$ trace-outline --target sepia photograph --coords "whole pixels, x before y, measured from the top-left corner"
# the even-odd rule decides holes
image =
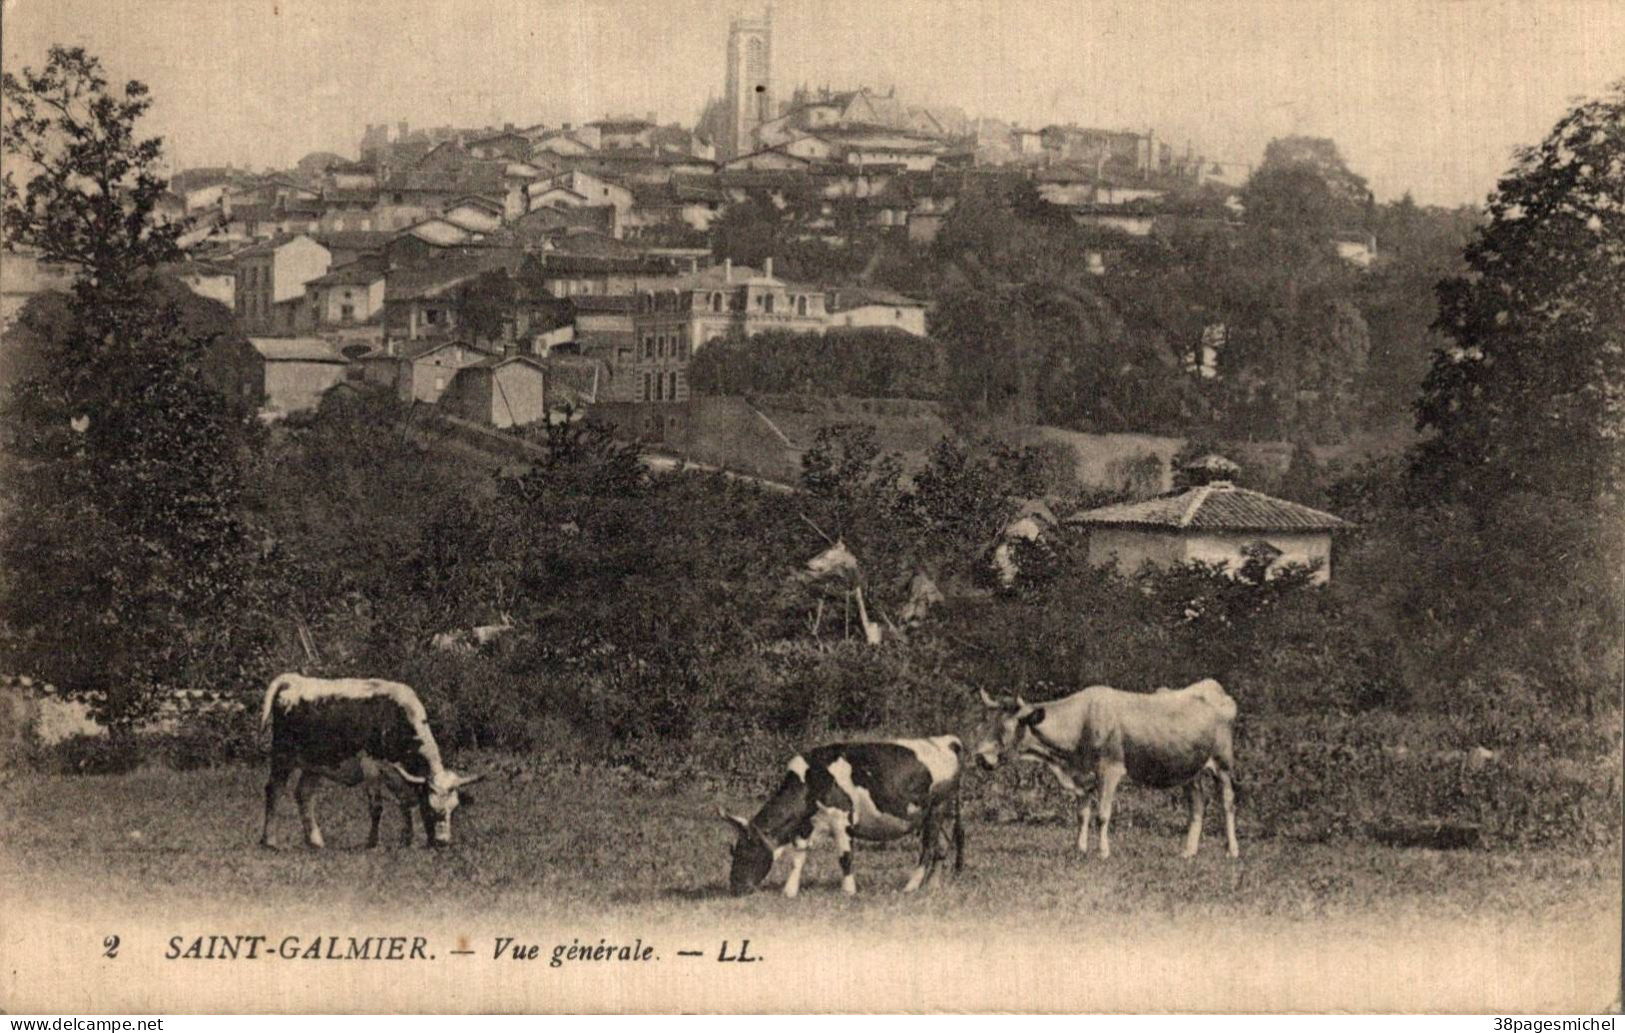
[[[1574,0],[2,0],[0,104],[0,1011],[12,1015],[1074,1014],[1191,1016],[1275,1014],[1610,1015],[1621,1010],[1625,735],[1625,2]]]

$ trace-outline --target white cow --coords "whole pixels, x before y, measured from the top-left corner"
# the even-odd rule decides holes
[[[1205,805],[1201,775],[1209,772],[1221,788],[1229,856],[1239,856],[1234,816],[1232,729],[1237,705],[1216,680],[1205,679],[1181,690],[1159,689],[1152,693],[1133,693],[1096,685],[1058,700],[1029,705],[1019,697],[1001,702],[980,691],[982,703],[992,716],[975,754],[983,767],[992,771],[1005,756],[1047,764],[1063,787],[1082,798],[1077,848],[1087,854],[1094,798],[1077,783],[1094,774],[1099,798],[1100,857],[1110,856],[1109,826],[1117,784],[1126,773],[1138,783],[1157,788],[1184,787],[1191,816],[1183,853],[1188,858],[1198,851]]]

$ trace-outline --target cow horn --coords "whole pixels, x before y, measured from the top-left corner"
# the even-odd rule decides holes
[[[716,805],[715,809],[718,816],[727,822],[741,829],[748,827],[748,821],[735,815],[730,814],[720,805]]]
[[[999,709],[1002,705],[987,693],[985,689],[979,687],[977,689],[982,705],[988,709]]]
[[[484,773],[469,775],[454,775],[453,780],[453,788],[461,788],[479,782],[488,776]]]
[[[1025,709],[1029,706],[1024,699],[1018,694],[1015,697],[1015,703],[1018,709]]]
[[[410,783],[420,785],[426,783],[428,778],[413,775],[409,772],[398,762],[392,762],[391,766],[398,774],[402,778]]]

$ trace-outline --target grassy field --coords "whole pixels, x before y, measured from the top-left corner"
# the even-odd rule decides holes
[[[1315,844],[1254,836],[1241,812],[1242,858],[1227,860],[1213,809],[1202,854],[1192,862],[1177,858],[1181,816],[1163,795],[1126,790],[1110,861],[1076,856],[1066,824],[987,823],[971,785],[967,870],[918,897],[898,893],[914,860],[912,845],[858,846],[859,897],[846,899],[828,847],[811,855],[801,898],[792,902],[771,891],[736,900],[724,890],[729,831],[709,810],[718,799],[737,810],[754,806],[748,793],[723,787],[666,785],[626,772],[560,767],[514,780],[499,778],[458,814],[455,845],[444,853],[393,846],[399,814],[385,812],[384,849],[365,851],[365,804],[359,791],[330,787],[319,803],[329,849],[320,854],[303,848],[291,796],[280,813],[281,852],[256,847],[264,772],[248,766],[184,773],[153,768],[111,777],[17,776],[0,786],[1,878],[70,923],[79,906],[190,929],[200,915],[236,915],[269,907],[286,921],[368,921],[405,915],[425,927],[467,929],[488,955],[490,935],[539,922],[585,935],[696,929],[710,951],[716,937],[746,936],[783,954],[832,937],[870,936],[868,948],[890,958],[902,945],[981,957],[999,942],[998,957],[1013,965],[1037,944],[1062,942],[1116,965],[1140,951],[1194,953],[1165,961],[1182,997],[1126,1000],[1129,1007],[1278,1005],[1292,997],[1224,997],[1201,956],[1247,947],[1249,969],[1274,950],[1277,966],[1311,962],[1331,971],[1364,964],[1347,997],[1311,997],[1346,1007],[1388,1005],[1462,1007],[1502,961],[1525,979],[1553,979],[1527,961],[1485,958],[1455,997],[1405,998],[1409,984],[1376,976],[1381,959],[1489,949],[1499,941],[1522,953],[1533,936],[1544,948],[1602,950],[1599,963],[1617,972],[1621,865],[1613,853],[1400,850],[1362,842]],[[1508,1006],[1567,1001],[1574,988],[1550,986],[1551,1000],[1519,992],[1497,975]],[[1253,972],[1251,993],[1287,993],[1305,977],[1269,991]],[[1108,1007],[1095,998],[1054,998],[1072,1007]],[[1568,1007],[1603,1008],[1601,999]],[[1365,961],[1338,960],[1352,950]]]
[[[723,893],[729,831],[710,811],[714,801],[745,811],[755,803],[743,793],[660,785],[629,773],[585,769],[486,784],[456,818],[456,847],[445,856],[393,846],[398,813],[386,811],[382,850],[365,851],[366,809],[361,793],[330,785],[318,804],[329,848],[324,856],[303,849],[291,792],[279,809],[280,853],[256,848],[264,773],[255,767],[181,773],[152,768],[121,776],[86,778],[18,776],[2,788],[9,862],[40,877],[85,881],[127,880],[149,892],[261,899],[268,893],[317,902],[382,905],[406,896],[445,908],[502,908],[536,900],[589,913],[620,906],[676,912],[699,906],[768,914],[784,906],[773,893],[738,902]],[[1383,912],[1463,916],[1493,909],[1532,916],[1575,903],[1591,891],[1618,898],[1619,863],[1609,854],[1399,850],[1358,842],[1315,844],[1252,836],[1242,811],[1243,858],[1235,864],[1224,857],[1218,815],[1210,808],[1203,852],[1193,863],[1177,858],[1183,815],[1161,795],[1126,789],[1114,829],[1116,851],[1108,863],[1074,854],[1071,823],[989,824],[979,820],[975,786],[968,791],[968,861],[961,878],[944,883],[931,910],[1029,910],[1021,898],[1036,887],[1044,893],[1031,918],[1063,925],[1094,914],[1168,914],[1329,916]],[[915,859],[912,844],[858,846],[862,906],[881,909],[901,906],[897,893]],[[816,902],[839,890],[833,855],[814,852],[802,898]]]

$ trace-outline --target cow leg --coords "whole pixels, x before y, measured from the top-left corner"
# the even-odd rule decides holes
[[[959,794],[956,788],[952,800],[952,815],[953,829],[952,836],[954,856],[954,871],[957,876],[963,869],[965,838],[961,815],[961,806]]]
[[[962,839],[951,804],[945,801],[942,806],[940,817],[935,823],[935,830],[930,843],[932,852],[924,885],[928,888],[940,882],[940,865],[947,860],[954,846],[956,835]]]
[[[833,843],[838,853],[842,876],[842,889],[846,895],[856,895],[855,875],[853,869],[853,846],[850,834],[850,817],[845,812],[830,815]]]
[[[792,841],[791,869],[783,888],[784,897],[795,898],[799,892],[801,879],[810,840],[799,836]]]
[[[1203,779],[1199,776],[1186,785],[1185,793],[1190,815],[1190,820],[1182,856],[1189,858],[1195,856],[1198,851],[1205,811],[1205,784]]]
[[[929,804],[922,828],[921,852],[918,864],[905,888],[905,892],[913,892],[932,880],[939,860],[947,855],[943,840],[946,830],[943,825],[943,807],[940,801]]]
[[[374,849],[378,847],[380,826],[384,805],[383,796],[385,791],[375,782],[370,782],[367,787],[367,792],[369,807],[370,828],[367,843],[367,849]]]
[[[280,757],[273,755],[270,773],[265,792],[265,801],[261,845],[269,849],[278,849],[272,833],[272,826],[277,799],[295,769],[293,765]]]
[[[1224,813],[1228,855],[1233,858],[1240,856],[1235,827],[1235,795],[1232,776],[1229,768],[1221,766],[1216,769],[1215,776],[1220,786]]]
[[[311,848],[320,849],[325,846],[316,818],[314,803],[319,784],[319,777],[310,772],[302,772],[295,789],[295,796],[307,843]]]
[[[1056,764],[1047,765],[1060,786],[1075,797],[1081,798],[1079,831],[1077,839],[1077,849],[1086,855],[1089,845],[1089,830],[1093,815],[1093,804],[1091,792],[1080,787],[1068,771]]]
[[[1099,791],[1100,795],[1099,810],[1099,852],[1102,859],[1110,858],[1109,826],[1117,787],[1125,772],[1122,762],[1108,762],[1101,765],[1099,772]]]
[[[402,827],[399,839],[399,846],[406,848],[410,848],[412,844],[413,816],[413,804],[408,798],[397,801],[402,820]]]
[[[929,814],[925,820],[922,832],[921,853],[917,864],[904,888],[905,894],[917,891],[924,882],[932,866],[931,862],[935,851],[935,841],[937,833],[935,820]]]

